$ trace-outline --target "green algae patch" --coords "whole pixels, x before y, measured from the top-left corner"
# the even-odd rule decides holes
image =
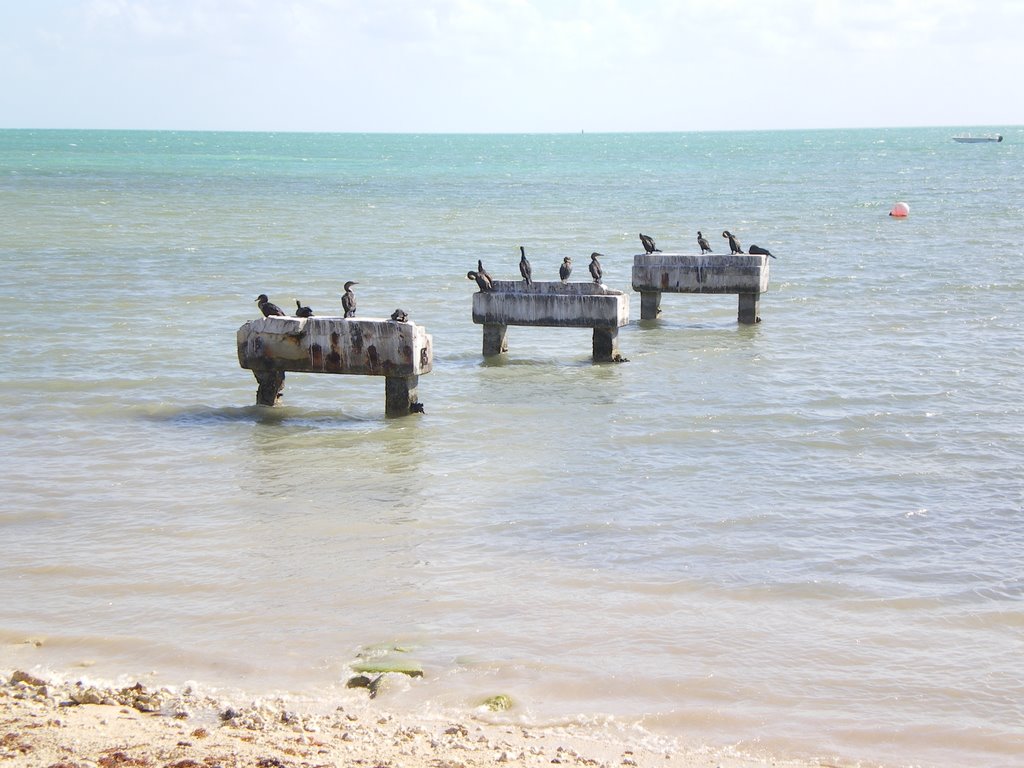
[[[423,677],[424,673],[421,663],[410,656],[411,647],[390,642],[364,646],[350,666],[351,670],[357,674],[382,676],[388,674],[401,674],[413,678]]]
[[[364,647],[351,666],[352,671],[356,673],[381,675],[386,674],[401,674],[415,678],[423,676],[422,664],[409,656],[410,648],[393,644],[382,644]]]
[[[491,711],[495,712],[504,711],[512,708],[514,704],[510,696],[503,694],[499,694],[486,698],[481,702],[481,706],[485,707]]]
[[[359,661],[353,664],[351,668],[355,673],[372,674],[396,673],[406,675],[410,677],[422,677],[424,673],[421,664],[411,659],[388,657]]]

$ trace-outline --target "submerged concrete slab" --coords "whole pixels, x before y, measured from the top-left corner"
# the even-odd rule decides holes
[[[237,352],[241,367],[253,371],[259,383],[257,403],[272,406],[280,398],[285,372],[298,372],[382,376],[386,379],[386,409],[389,415],[403,415],[415,409],[418,377],[432,370],[432,338],[421,325],[384,319],[327,317],[301,318],[274,316],[255,319],[242,325],[237,331]]]
[[[692,254],[654,253],[635,255],[632,271],[632,288],[641,293],[641,319],[656,319],[661,313],[661,293],[676,293],[738,294],[738,322],[753,323],[760,321],[758,314],[760,294],[768,290],[770,273],[768,256],[753,254]]]

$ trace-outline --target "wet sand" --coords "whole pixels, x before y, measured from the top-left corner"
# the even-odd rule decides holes
[[[486,722],[471,711],[456,719],[426,720],[387,712],[371,699],[355,705],[349,703],[326,714],[297,711],[279,699],[236,705],[196,693],[189,688],[148,690],[140,685],[123,688],[97,688],[77,683],[41,679],[20,671],[2,671],[0,685],[0,765],[33,768],[157,768],[305,768],[335,766],[426,768],[473,768],[480,766],[657,766],[668,768],[736,768],[756,765],[789,768],[832,766],[833,762],[793,761],[670,742],[637,729],[595,726],[525,727],[517,724]]]

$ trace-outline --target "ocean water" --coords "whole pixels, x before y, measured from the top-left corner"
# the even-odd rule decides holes
[[[0,331],[0,669],[27,668],[77,678],[199,684],[254,694],[277,692],[333,703],[364,694],[344,688],[353,659],[370,648],[401,645],[427,673],[380,699],[395,711],[464,711],[501,692],[517,705],[500,717],[535,723],[615,719],[683,740],[887,765],[1024,766],[1024,320],[1024,128],[1000,128],[1004,143],[966,146],[950,141],[959,128],[619,135],[353,135],[0,130],[0,294],[7,309]],[[356,279],[361,317],[386,317],[399,306],[433,335],[434,371],[419,380],[425,414],[386,420],[379,378],[289,374],[281,407],[256,408],[254,377],[237,364],[235,334],[263,292],[288,310],[298,298],[319,314],[340,314],[341,283]],[[484,360],[465,273],[480,259],[495,278],[517,278],[518,246],[525,246],[537,279],[555,279],[563,255],[573,256],[581,280],[590,251],[602,251],[607,286],[631,292],[631,323],[618,334],[625,364],[592,364],[589,331],[510,327],[508,355]],[[661,319],[642,322],[630,270],[642,230],[666,250],[695,253],[698,228],[723,252],[723,228],[776,254],[756,327],[736,324],[736,296],[663,296]],[[886,216],[898,200],[912,206],[905,221]]]

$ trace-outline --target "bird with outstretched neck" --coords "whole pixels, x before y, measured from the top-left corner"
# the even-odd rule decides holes
[[[589,270],[594,282],[597,283],[601,283],[603,272],[601,265],[598,259],[604,255],[594,251],[591,255],[591,261],[589,265]]]
[[[521,257],[519,264],[520,272],[526,284],[531,286],[532,282],[532,268],[525,254],[525,248],[520,245]]]
[[[303,306],[300,301],[301,300],[296,299],[297,310],[296,311],[295,316],[301,318],[308,318],[313,316],[313,310],[308,306]]]
[[[483,266],[482,261],[478,259],[478,264],[477,273],[485,278],[489,284],[493,284],[493,280],[489,274]]]

